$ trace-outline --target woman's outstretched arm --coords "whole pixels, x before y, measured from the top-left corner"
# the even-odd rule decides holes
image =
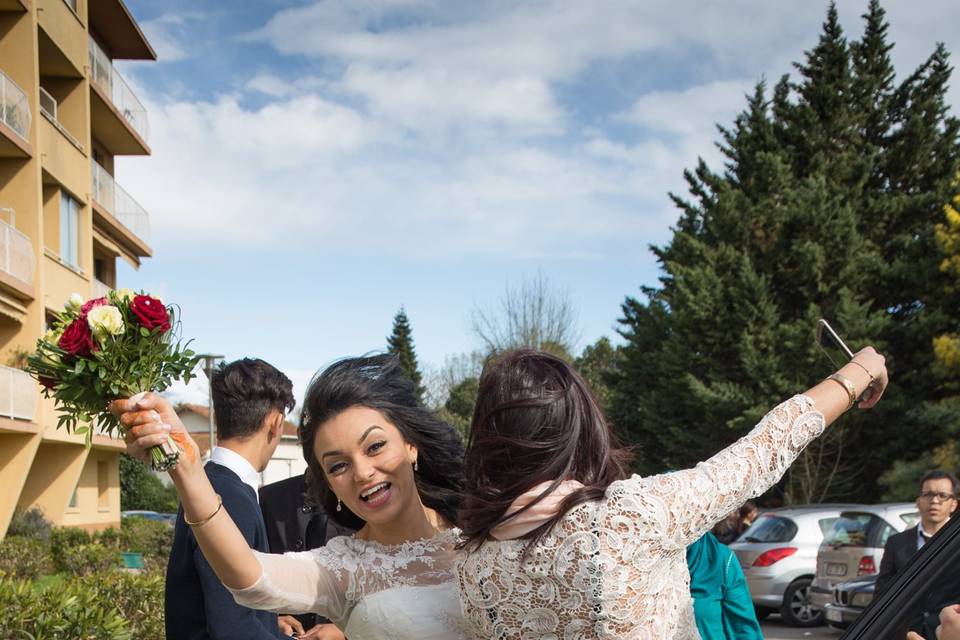
[[[117,400],[112,403],[111,411],[120,418],[126,429],[125,439],[128,455],[149,463],[148,448],[163,442],[169,434],[183,449],[179,463],[169,472],[181,500],[187,522],[202,523],[191,528],[206,559],[225,586],[232,589],[242,589],[254,585],[262,575],[262,567],[229,514],[220,505],[220,501],[208,479],[199,456],[199,450],[168,401],[156,394],[150,393],[135,403],[128,400]]]
[[[748,435],[691,469],[648,477],[636,477],[613,484],[611,515],[644,522],[642,529],[660,545],[672,548],[683,548],[704,534],[717,521],[748,499],[757,496],[776,483],[806,446],[852,405],[850,396],[859,397],[870,385],[873,395],[858,405],[865,409],[876,406],[887,384],[887,375],[883,357],[869,347],[857,353],[852,361],[838,371],[839,379],[828,379],[773,408]]]

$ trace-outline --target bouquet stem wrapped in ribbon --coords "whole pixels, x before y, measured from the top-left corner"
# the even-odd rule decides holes
[[[106,296],[85,301],[77,294],[73,294],[44,337],[38,340],[36,352],[28,357],[28,371],[42,384],[44,397],[54,397],[59,413],[58,428],[85,435],[88,447],[93,439],[92,421],[97,420],[102,433],[122,435],[124,428],[119,419],[107,410],[110,401],[120,398],[133,398],[148,391],[163,391],[177,379],[188,383],[199,358],[178,339],[179,325],[175,308],[150,295],[121,289],[109,292]],[[169,436],[165,443],[151,449],[152,467],[157,470],[166,470],[176,465],[182,450]]]

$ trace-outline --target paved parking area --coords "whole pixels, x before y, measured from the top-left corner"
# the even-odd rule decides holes
[[[842,636],[842,631],[829,628],[825,626],[806,628],[799,628],[789,627],[780,621],[778,616],[772,615],[761,624],[765,640],[837,640]]]

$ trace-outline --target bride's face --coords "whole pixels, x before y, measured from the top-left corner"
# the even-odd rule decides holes
[[[314,443],[314,452],[324,471],[328,484],[337,496],[352,512],[366,521],[381,524],[398,517],[418,497],[412,464],[417,460],[417,449],[404,440],[399,430],[380,411],[360,406],[348,408],[319,426]]]

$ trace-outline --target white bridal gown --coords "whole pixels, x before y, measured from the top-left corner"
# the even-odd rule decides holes
[[[264,570],[260,578],[253,586],[240,590],[231,590],[239,604],[249,607],[287,613],[317,613],[332,620],[350,640],[443,640],[467,638],[453,572],[454,547],[460,532],[453,528],[432,538],[395,545],[385,545],[348,536],[333,538],[323,547],[311,551],[280,554],[255,553]]]
[[[824,430],[824,419],[807,396],[798,395],[773,409],[749,434],[696,468],[646,478],[637,476],[610,484],[604,499],[575,507],[563,517],[556,527],[523,558],[524,540],[488,541],[457,564],[458,581],[468,622],[475,637],[502,640],[577,640],[600,639],[668,640],[700,638],[694,622],[685,549],[723,516],[774,484],[806,445]]]

